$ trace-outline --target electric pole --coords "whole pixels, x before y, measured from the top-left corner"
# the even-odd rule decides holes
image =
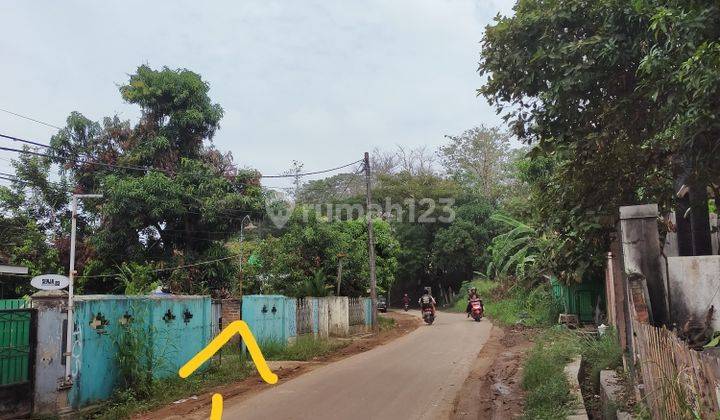
[[[68,293],[68,298],[66,347],[65,360],[65,380],[64,384],[68,386],[72,384],[71,370],[73,337],[74,329],[74,320],[73,316],[74,306],[74,289],[75,267],[76,230],[78,198],[102,198],[103,194],[73,194],[72,201],[71,235],[70,252],[69,280]]]
[[[372,305],[371,318],[373,331],[377,334],[378,328],[377,315],[376,270],[375,251],[373,229],[371,210],[371,183],[370,164],[369,153],[365,151],[364,158],[364,165],[366,181],[366,213],[368,229],[368,245],[369,257],[370,279],[370,293]]]

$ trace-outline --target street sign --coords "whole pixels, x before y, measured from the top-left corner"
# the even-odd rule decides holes
[[[31,285],[37,289],[46,290],[58,290],[66,288],[69,284],[69,278],[65,276],[61,275],[53,274],[45,274],[43,275],[37,276],[31,279]]]

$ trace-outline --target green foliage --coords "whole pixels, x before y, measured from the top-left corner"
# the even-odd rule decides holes
[[[526,275],[538,274],[530,271],[543,251],[542,238],[538,237],[537,231],[529,225],[499,213],[492,214],[492,220],[502,223],[508,227],[508,231],[494,237],[490,246],[491,260],[487,267],[486,275],[490,278],[502,278],[510,275],[523,280]]]
[[[67,126],[51,139],[53,159],[46,161],[61,164],[61,174],[77,185],[78,192],[103,192],[103,200],[84,203],[83,218],[80,222],[81,258],[78,262],[78,270],[86,275],[113,274],[121,261],[164,268],[173,265],[186,265],[201,261],[222,259],[216,263],[196,269],[178,271],[164,270],[157,278],[175,292],[227,294],[233,289],[237,272],[237,261],[232,260],[223,243],[237,235],[244,215],[258,213],[262,208],[262,196],[256,172],[235,169],[231,155],[219,153],[209,142],[218,128],[223,110],[208,97],[209,85],[198,75],[188,70],[154,69],[141,65],[120,90],[123,100],[139,106],[143,114],[135,126],[116,117],[94,122],[75,112],[68,117]],[[86,292],[122,292],[123,285],[112,277],[88,278],[86,282],[81,276],[79,285]],[[70,164],[78,155],[102,164],[84,163]]]
[[[309,277],[304,281],[303,286],[302,294],[304,296],[321,297],[328,296],[332,288],[333,287],[327,284],[327,276],[319,269],[315,271],[313,276]]]
[[[131,393],[133,398],[138,399],[147,398],[150,394],[153,382],[153,370],[157,368],[152,351],[152,341],[148,331],[139,327],[131,318],[120,324],[119,334],[116,340],[116,362],[118,367],[119,389],[124,389]]]
[[[123,263],[119,268],[119,276],[125,287],[124,294],[127,295],[144,295],[148,294],[157,288],[159,285],[152,267],[150,266],[145,266],[132,262],[130,263]]]
[[[581,350],[580,341],[576,335],[563,330],[548,330],[536,340],[535,345],[528,355],[523,368],[522,387],[527,392],[524,417],[528,419],[565,419],[573,405],[582,403],[573,399],[570,390],[570,385],[564,372],[565,365],[580,354]]]
[[[597,338],[591,337],[585,337],[582,343],[583,348],[582,350],[583,360],[590,365],[590,374],[594,381],[598,381],[601,370],[611,369],[615,369],[622,366],[622,352],[616,330],[613,328],[608,328],[603,336]]]
[[[296,208],[281,234],[277,237],[269,236],[258,242],[256,252],[261,265],[247,272],[248,283],[244,289],[246,293],[257,292],[265,279],[268,287],[264,292],[275,292],[298,297],[306,296],[309,292],[325,295],[328,289],[334,290],[338,264],[342,259],[343,269],[342,282],[340,290],[342,295],[353,296],[365,295],[369,284],[368,250],[367,243],[367,228],[365,219],[339,220],[332,221],[318,214],[311,208],[301,207]],[[375,217],[373,225],[376,253],[376,270],[379,293],[384,293],[394,281],[398,263],[397,258],[400,247],[388,223]]]
[[[483,301],[485,309],[485,314],[500,325],[511,326],[519,323],[532,327],[537,327],[554,325],[561,310],[559,303],[553,296],[549,286],[544,283],[528,289],[518,285],[508,287],[508,283],[486,280],[476,280],[469,282],[464,282],[452,309],[459,312],[464,312],[467,304],[468,289],[475,287]]]
[[[263,352],[264,357],[268,360],[289,360],[306,361],[326,355],[347,345],[348,343],[330,339],[317,339],[313,337],[305,336],[299,336],[294,343],[286,344],[273,341],[263,342],[260,346]]]
[[[649,20],[630,3],[614,0],[591,2],[580,0],[564,0],[552,1],[527,0],[519,2],[512,17],[501,17],[485,31],[480,72],[490,77],[480,91],[505,117],[517,137],[532,146],[526,162],[519,168],[530,187],[529,207],[533,210],[530,222],[552,242],[542,266],[567,284],[600,271],[618,206],[656,202],[666,209],[671,199],[674,164],[673,149],[651,142],[663,124],[653,100],[640,87],[638,67],[654,42],[648,31]]]
[[[381,315],[377,318],[380,331],[388,331],[394,328],[396,324],[396,323],[395,319],[388,317],[386,317]]]
[[[222,363],[218,360],[212,362],[207,369],[201,370],[184,379],[177,376],[153,381],[148,394],[145,398],[137,398],[133,389],[124,389],[120,391],[109,401],[86,414],[83,418],[104,419],[112,420],[130,418],[135,414],[147,411],[167,405],[179,399],[201,394],[211,388],[240,381],[257,372],[238,352],[223,352]]]

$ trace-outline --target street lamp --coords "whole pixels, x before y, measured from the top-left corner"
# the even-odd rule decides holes
[[[71,371],[72,353],[72,338],[74,331],[74,320],[73,316],[74,306],[74,288],[75,266],[76,230],[77,213],[78,199],[89,198],[102,198],[103,194],[73,194],[72,201],[71,235],[70,252],[69,280],[68,295],[68,307],[66,335],[65,372],[65,385],[72,385]]]
[[[249,215],[245,215],[241,221],[240,232],[240,249],[239,253],[240,261],[240,284],[239,286],[240,296],[242,296],[242,287],[243,273],[242,269],[243,255],[242,256],[243,251],[242,246],[244,239],[244,229],[250,230],[254,230],[257,226],[253,225],[251,219]],[[247,224],[244,223],[247,221]]]

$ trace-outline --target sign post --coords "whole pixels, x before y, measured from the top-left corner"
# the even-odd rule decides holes
[[[31,280],[31,285],[36,288],[42,290],[60,290],[68,287],[70,283],[70,279],[66,276],[54,274],[46,274],[33,277]]]

